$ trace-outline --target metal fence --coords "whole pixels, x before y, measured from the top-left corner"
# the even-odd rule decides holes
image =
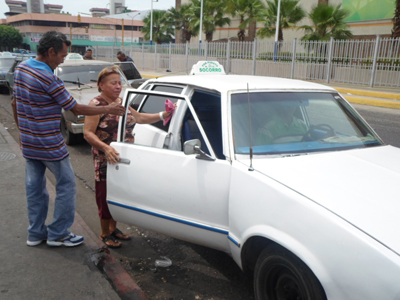
[[[215,60],[220,62],[224,67],[227,73],[270,76],[317,81],[367,85],[372,86],[383,86],[400,87],[400,39],[383,39],[378,35],[375,40],[356,40],[336,41],[332,39],[326,42],[314,41],[300,41],[296,39],[291,42],[281,42],[277,44],[266,41],[242,42],[237,41],[194,43],[179,44],[145,45],[126,47],[108,47],[98,46],[94,49],[96,58],[111,61],[115,61],[117,52],[121,50],[128,54],[132,57],[139,68],[158,71],[183,72],[189,73],[193,64],[200,60]]]

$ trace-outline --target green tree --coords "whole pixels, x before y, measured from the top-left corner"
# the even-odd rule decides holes
[[[399,38],[400,36],[400,0],[397,0],[396,3],[396,7],[394,16],[393,20],[393,24],[392,37],[395,38]]]
[[[317,5],[319,6],[314,6],[309,14],[309,18],[312,22],[312,26],[306,25],[300,27],[299,29],[303,29],[305,31],[305,35],[300,40],[321,41],[328,41],[332,37],[337,40],[347,39],[352,37],[352,33],[351,33],[347,24],[344,20],[349,14],[347,11],[341,8],[341,4],[335,6],[323,4]]]
[[[304,10],[299,4],[299,0],[281,0],[280,13],[278,35],[278,41],[283,41],[283,29],[285,29],[293,27],[307,15]],[[269,37],[275,35],[276,27],[276,19],[278,7],[278,0],[267,0],[267,7],[263,15],[263,19],[264,27],[260,29],[256,34],[262,38]]]
[[[193,17],[190,10],[191,8],[189,4],[180,5],[179,9],[173,8],[169,9],[167,13],[168,22],[178,30],[180,30],[180,37],[176,36],[180,43],[185,43],[190,41],[191,37],[197,35],[193,31],[191,25],[191,21]]]
[[[203,17],[202,28],[208,42],[212,41],[213,34],[217,27],[222,27],[225,25],[230,25],[230,18],[224,16],[226,12],[226,5],[223,1],[217,0],[207,0],[203,2]],[[201,4],[199,0],[191,0],[192,5],[191,6],[190,12],[193,16],[190,22],[190,25],[194,33],[199,33],[200,27],[200,22]]]
[[[174,31],[173,27],[168,20],[167,12],[164,10],[153,10],[153,22],[152,39],[158,44],[166,43],[172,41],[173,41]],[[143,20],[144,25],[142,28],[142,33],[144,33],[144,40],[150,40],[151,17],[150,12]]]
[[[240,21],[238,34],[237,35],[240,41],[243,41],[246,35],[245,32],[246,28],[249,27],[248,31],[248,35],[250,40],[254,40],[256,33],[256,24],[257,20],[261,17],[261,13],[264,11],[265,7],[260,0],[229,0],[227,3],[227,12],[234,17],[239,17]]]
[[[23,38],[19,31],[13,27],[9,25],[0,25],[0,48],[8,49],[8,50],[21,45],[22,43]]]

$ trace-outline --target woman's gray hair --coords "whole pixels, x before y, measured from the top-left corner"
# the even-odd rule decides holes
[[[63,49],[64,45],[64,43],[68,46],[72,45],[71,44],[71,43],[64,34],[58,31],[50,31],[46,32],[40,40],[37,49],[38,54],[45,56],[50,48],[54,48],[55,52],[57,53]]]

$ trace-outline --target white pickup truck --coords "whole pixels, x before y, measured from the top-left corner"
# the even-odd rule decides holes
[[[255,299],[354,300],[400,299],[400,240],[398,236],[400,225],[400,149],[385,144],[346,100],[332,88],[310,82],[268,77],[226,75],[212,62],[198,62],[189,76],[170,76],[147,81],[137,90],[125,90],[124,105],[136,107],[138,111],[152,113],[163,111],[166,98],[178,105],[170,122],[165,127],[161,121],[152,125],[135,125],[135,144],[124,142],[125,124],[122,116],[119,126],[118,141],[111,144],[120,154],[119,164],[108,166],[107,200],[114,219],[229,253],[242,269],[254,272]]]

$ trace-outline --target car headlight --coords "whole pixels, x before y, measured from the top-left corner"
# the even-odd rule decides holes
[[[0,80],[4,80],[5,79],[5,75],[0,75]]]

